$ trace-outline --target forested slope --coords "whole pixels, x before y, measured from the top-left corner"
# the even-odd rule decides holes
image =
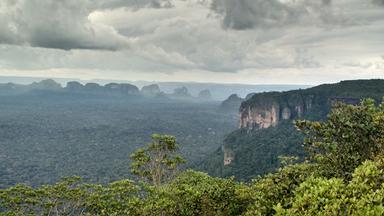
[[[216,176],[234,176],[239,179],[244,180],[248,180],[257,175],[271,172],[279,166],[279,156],[298,156],[301,158],[305,155],[302,150],[302,139],[301,135],[294,127],[292,122],[298,119],[321,120],[325,120],[332,106],[339,102],[350,104],[358,104],[361,99],[369,97],[374,99],[378,104],[384,95],[384,80],[356,80],[354,81],[343,81],[339,83],[322,85],[304,90],[298,90],[283,92],[271,92],[254,94],[252,97],[242,103],[239,109],[240,113],[239,125],[239,129],[227,135],[223,143],[223,146],[201,163],[196,168]]]

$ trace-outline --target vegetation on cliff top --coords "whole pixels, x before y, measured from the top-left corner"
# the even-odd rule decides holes
[[[344,102],[350,104],[358,104],[362,98],[373,98],[377,103],[380,102],[384,93],[384,80],[357,80],[353,81],[343,81],[339,83],[322,85],[308,89],[283,92],[274,92],[255,94],[250,98],[242,103],[241,110],[245,109],[246,113],[248,107],[259,109],[270,109],[272,105],[280,106],[280,120],[277,126],[264,129],[257,129],[243,128],[228,134],[224,142],[224,148],[218,149],[195,168],[207,172],[211,175],[223,177],[234,176],[240,180],[251,180],[254,176],[271,172],[279,167],[278,155],[288,155],[299,156],[302,160],[305,155],[302,146],[303,134],[296,130],[291,122],[298,119],[305,119],[315,121],[324,121],[329,113],[332,106],[339,102]],[[224,166],[223,161],[223,152],[228,150],[232,151],[234,159],[230,165]],[[282,113],[287,106],[290,110],[291,118],[287,120],[282,120]],[[303,113],[301,117],[297,116],[297,105]],[[260,112],[256,114],[262,115],[264,112]]]
[[[311,120],[320,120],[325,119],[331,108],[332,102],[337,101],[357,103],[364,98],[371,98],[380,101],[384,94],[384,80],[376,79],[378,80],[362,80],[344,81],[334,84],[326,84],[306,89],[295,90],[283,92],[270,92],[255,94],[250,98],[242,103],[240,110],[242,110],[248,107],[258,107],[262,108],[269,107],[272,105],[278,105],[282,107],[294,107],[298,105],[308,105],[312,108],[304,111],[306,111],[302,117],[303,118]]]
[[[367,100],[356,106],[342,104],[335,107],[325,122],[297,122],[296,126],[306,135],[305,145],[309,156],[305,162],[292,164],[292,160],[285,160],[282,167],[273,173],[255,178],[251,183],[240,183],[231,178],[226,179],[210,177],[206,174],[190,170],[180,172],[173,177],[157,184],[124,180],[104,185],[82,183],[79,178],[69,178],[55,184],[36,188],[20,185],[0,191],[0,215],[336,215],[384,215],[384,177],[383,143],[384,131],[380,126],[384,118],[384,103],[377,107],[371,100]],[[154,136],[155,148],[148,148],[154,155],[136,154],[135,160],[147,163],[154,163],[155,171],[158,163],[167,165],[168,155],[174,153],[175,139],[169,136]],[[337,160],[344,158],[349,164],[333,163],[332,158]],[[173,167],[177,167],[174,163],[169,163]],[[156,155],[162,155],[161,160]],[[166,154],[159,153],[165,150]]]

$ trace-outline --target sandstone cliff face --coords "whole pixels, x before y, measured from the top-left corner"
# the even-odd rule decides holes
[[[331,95],[328,96],[311,94],[302,94],[297,92],[290,93],[265,93],[257,94],[240,105],[240,121],[239,128],[254,129],[261,129],[276,126],[281,120],[290,120],[306,118],[309,115],[317,117],[325,117],[333,103],[340,102],[350,104],[355,104],[359,103],[360,99],[347,97],[339,97]]]
[[[308,95],[304,97],[296,95],[291,95],[287,96],[279,93],[263,93],[261,94],[256,94],[251,98],[241,105],[240,110],[240,121],[239,128],[254,129],[260,129],[272,127],[277,125],[280,121],[285,120],[290,120],[302,118],[312,109],[312,96]]]
[[[282,121],[297,119],[306,117],[306,114],[310,112],[313,108],[313,95],[290,94],[282,93],[272,92],[270,93],[263,93],[251,95],[240,105],[240,113],[239,128],[242,129],[253,130],[264,129],[276,126]],[[222,149],[224,158],[223,165],[228,166],[234,163],[236,154],[230,147],[224,144]]]
[[[272,126],[277,126],[275,125],[279,122],[280,116],[280,107],[275,105],[272,105],[269,109],[254,107],[248,107],[241,111],[240,116],[241,114],[240,123],[240,128],[247,128],[252,129],[257,128],[261,129],[262,128],[268,128]]]
[[[229,165],[233,162],[235,158],[235,154],[234,154],[233,150],[232,150],[228,148],[225,148],[223,145],[222,150],[224,154],[224,162],[223,160],[224,166],[228,166]]]

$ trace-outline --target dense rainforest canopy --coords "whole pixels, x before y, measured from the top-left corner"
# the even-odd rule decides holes
[[[56,184],[33,188],[26,185],[20,185],[0,190],[0,215],[384,215],[384,163],[383,157],[384,133],[384,103],[378,106],[371,100],[366,100],[358,105],[339,104],[335,106],[326,121],[320,122],[298,121],[295,126],[305,135],[304,146],[309,155],[304,162],[295,162],[285,157],[279,169],[267,175],[256,177],[249,183],[238,182],[231,178],[222,178],[212,177],[204,173],[191,170],[181,171],[155,183],[148,180],[146,173],[159,173],[163,175],[170,176],[164,169],[174,170],[183,159],[173,156],[177,149],[176,140],[170,136],[155,136],[152,143],[145,149],[138,150],[133,156],[134,161],[140,162],[134,169],[150,163],[145,172],[135,172],[142,180],[123,180],[104,185],[83,183],[78,177],[64,179]],[[177,158],[176,161],[169,158]]]

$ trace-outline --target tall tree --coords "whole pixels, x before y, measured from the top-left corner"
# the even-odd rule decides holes
[[[371,99],[367,99],[362,101],[359,105],[348,105],[340,103],[336,104],[329,115],[327,120],[323,122],[297,121],[296,124],[297,128],[305,133],[307,137],[304,142],[304,145],[311,155],[311,159],[319,163],[323,168],[322,170],[327,177],[340,177],[346,179],[350,179],[355,168],[367,160],[372,160],[382,154],[384,149],[384,103],[378,106],[375,105],[375,101]]]
[[[152,141],[144,148],[139,149],[129,156],[132,160],[131,167],[131,171],[132,173],[142,177],[155,186],[159,186],[163,183],[169,181],[174,175],[177,169],[180,164],[185,163],[185,160],[177,153],[179,148],[178,144],[175,137],[167,135],[154,134],[152,137]]]

